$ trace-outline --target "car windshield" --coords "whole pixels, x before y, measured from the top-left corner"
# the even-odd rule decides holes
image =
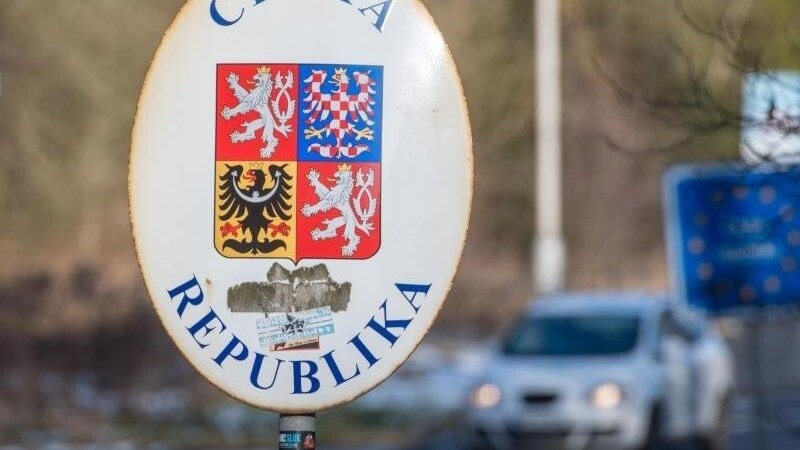
[[[556,317],[540,317],[523,320],[508,336],[504,344],[504,353],[511,355],[525,356],[529,355],[554,356],[609,355],[627,353],[634,348],[639,332],[639,319],[635,316],[618,316]]]

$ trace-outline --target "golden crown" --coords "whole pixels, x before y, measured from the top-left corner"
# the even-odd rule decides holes
[[[352,165],[349,165],[345,163],[345,164],[338,165],[338,170],[341,171],[351,171],[352,167]]]
[[[269,74],[271,70],[272,69],[265,66],[262,66],[257,68],[258,74]]]
[[[250,162],[249,164],[249,168],[252,169],[262,169],[263,165],[263,162]]]

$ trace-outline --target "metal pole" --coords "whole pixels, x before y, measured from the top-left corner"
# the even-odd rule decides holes
[[[281,414],[279,421],[279,450],[316,450],[316,437],[315,428],[316,414],[296,415]]]
[[[750,351],[753,388],[753,395],[752,404],[754,419],[754,440],[755,450],[768,450],[770,447],[765,427],[765,423],[767,419],[767,410],[765,402],[765,390],[762,369],[761,347],[762,341],[761,337],[763,330],[762,323],[763,319],[761,311],[755,312],[751,319]]]
[[[536,293],[551,293],[563,289],[565,282],[566,254],[562,231],[562,163],[561,146],[560,15],[559,0],[537,0],[534,19],[536,62],[537,143],[536,148],[536,225],[537,235],[533,247],[534,288]]]

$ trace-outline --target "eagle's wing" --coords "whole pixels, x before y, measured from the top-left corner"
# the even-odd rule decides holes
[[[350,115],[353,120],[357,120],[356,115],[358,115],[362,121],[369,125],[373,125],[374,121],[370,118],[376,115],[372,105],[375,105],[375,101],[372,95],[376,91],[370,86],[368,93],[359,93],[356,98],[348,102],[348,108]]]
[[[239,197],[235,184],[238,184],[243,173],[243,166],[239,165],[234,166],[226,165],[228,171],[219,177],[220,182],[219,186],[221,193],[219,196],[220,203],[220,210],[222,214],[219,219],[226,221],[232,218],[239,218],[246,214],[247,210],[247,204],[245,200]]]
[[[264,205],[266,213],[271,217],[277,217],[283,220],[290,220],[292,216],[291,191],[292,187],[290,183],[293,178],[286,170],[286,164],[282,165],[270,165],[268,170],[273,179],[273,187],[269,190],[272,194],[270,198]]]
[[[368,125],[373,125],[374,121],[370,118],[375,114],[371,104],[375,104],[373,102],[356,101],[358,102],[350,102],[349,107],[350,116],[354,121],[357,120],[356,114],[364,122]]]
[[[327,72],[313,70],[311,75],[304,81],[307,85],[305,91],[307,95],[304,99],[307,107],[304,111],[305,114],[311,114],[308,120],[311,123],[318,121],[321,113],[323,120],[327,118],[329,111],[323,109],[323,101],[327,96],[323,94],[320,87],[324,84],[327,77]]]

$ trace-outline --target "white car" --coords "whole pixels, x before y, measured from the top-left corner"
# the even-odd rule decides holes
[[[660,449],[665,442],[696,438],[705,449],[725,449],[725,411],[734,385],[732,357],[727,345],[704,320],[662,296],[626,293],[571,293],[536,300],[507,334],[497,352],[491,357],[483,381],[471,391],[467,421],[483,448],[510,449],[515,448],[614,449]],[[529,444],[520,447],[520,439]]]

